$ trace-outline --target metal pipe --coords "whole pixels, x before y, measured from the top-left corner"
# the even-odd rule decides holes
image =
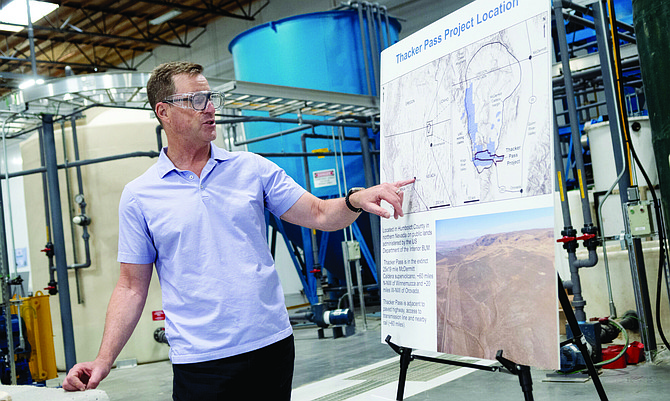
[[[576,96],[580,95],[584,95],[595,94],[599,91],[602,91],[602,78],[587,81],[583,81],[578,83],[573,84],[574,93]],[[554,100],[563,99],[567,97],[564,86],[554,86],[552,92]],[[558,78],[562,81],[563,77]],[[574,76],[573,81],[574,83]]]
[[[15,245],[14,232],[13,216],[11,203],[11,193],[10,189],[9,180],[7,180],[6,183],[7,184],[6,191],[8,200],[7,204],[8,208],[9,227],[10,233],[9,237],[11,240],[11,247],[8,243],[8,249],[14,249]],[[9,171],[9,163],[8,150],[6,133],[5,126],[9,119],[3,123],[2,130],[2,143],[4,150],[4,158],[5,176],[6,178]],[[17,265],[14,254],[12,259],[13,263],[13,272],[15,277],[19,275]],[[24,337],[21,337],[22,342]]]
[[[382,28],[381,11],[380,13],[379,3],[373,3],[372,5],[376,19],[376,27],[375,31],[378,48],[378,53],[385,49]]]
[[[640,273],[644,272],[644,261],[641,254],[636,250],[636,241],[632,237],[630,226],[628,219],[624,218],[626,230],[626,238],[629,256],[631,272],[636,293],[637,310],[643,313],[639,315],[640,327],[640,333],[645,345],[645,356],[651,361],[651,351],[656,351],[656,344],[653,326],[653,316],[645,307],[645,302],[649,295],[646,285],[646,276],[641,278]],[[611,46],[612,54],[613,78],[617,78],[612,85],[615,90],[615,96],[618,106],[619,118],[617,119],[620,131],[623,135],[631,183],[634,179],[633,174],[634,170],[630,157],[635,154],[629,134],[628,116],[624,107],[625,95],[622,79],[619,43],[621,36],[615,27],[616,15],[613,2],[609,2],[606,6],[609,16]],[[627,217],[627,204],[624,200],[628,200],[627,191],[630,186],[623,186],[620,182],[620,196],[622,200],[622,214]],[[602,0],[597,4],[593,7],[603,6]]]
[[[616,307],[614,303],[608,259],[605,241],[603,239],[603,259],[605,267],[606,280],[610,311],[610,318],[614,320],[617,316]],[[626,172],[626,169],[622,169],[619,173],[617,177],[599,203],[598,214],[598,223],[603,237],[605,237],[605,230],[602,218],[603,213],[602,211],[604,203],[609,197],[616,186]]]
[[[73,328],[69,286],[65,250],[65,244],[63,232],[62,213],[58,176],[58,172],[53,123],[53,116],[49,114],[42,115],[48,185],[50,197],[50,208],[52,219],[57,275],[59,283],[59,299],[66,365],[66,370],[69,371],[76,363],[76,355]]]
[[[79,282],[78,269],[91,267],[90,241],[90,236],[87,228],[90,220],[80,224],[82,227],[82,238],[84,242],[85,261],[82,263],[77,263],[76,252],[74,257],[75,264],[68,266],[68,269],[75,269],[75,276],[77,279],[78,303],[84,303],[79,290]],[[80,211],[80,216],[86,217],[86,205],[83,189],[83,179],[80,165],[75,166],[76,170],[78,186],[78,194],[76,198]],[[71,116],[71,128],[75,158],[75,163],[80,161],[78,138],[76,127],[76,120],[75,116]],[[74,223],[72,218],[69,224],[73,225]]]
[[[566,192],[565,179],[561,176],[564,169],[563,160],[558,131],[558,127],[556,114],[554,114],[554,124],[555,128],[554,137],[554,157],[556,173],[556,180],[560,195],[564,227],[560,234],[565,238],[573,238],[563,243],[563,248],[568,252],[568,262],[570,273],[570,278],[569,285],[572,289],[573,295],[573,300],[572,304],[578,321],[586,321],[586,316],[584,310],[586,303],[583,298],[581,292],[581,284],[577,264],[576,249],[578,246],[576,239],[577,231],[573,228],[571,220],[570,209]]]
[[[367,94],[369,95],[373,95],[372,89],[372,85],[370,75],[370,70],[368,58],[367,53],[367,44],[364,26],[362,4],[359,2],[353,2],[356,6],[358,14],[359,25],[359,29],[361,37],[361,46],[363,51],[363,55],[367,88],[368,89]]]
[[[308,124],[311,126],[325,126],[366,128],[372,126],[368,123],[342,122],[331,120],[301,119],[295,118],[262,117],[261,116],[240,116],[242,117],[231,118],[223,120],[216,120],[215,124],[233,124],[251,122],[273,122],[278,123],[301,124]]]
[[[649,292],[645,265],[641,239],[638,237],[633,238],[633,248],[636,255],[638,275],[640,282],[640,289],[642,297],[642,307],[648,320],[645,321],[646,325],[645,329],[648,331],[647,340],[649,342],[644,344],[645,351],[655,351],[657,347],[652,311]]]
[[[32,21],[31,19],[30,6],[29,4],[30,0],[25,0],[26,4],[27,17],[28,21],[28,34],[30,54],[31,68],[32,74],[35,81],[38,77],[36,63],[37,65],[36,59],[34,37],[34,31]]]
[[[586,79],[590,77],[599,77],[601,73],[602,66],[598,66],[582,71],[572,72],[573,80]],[[625,68],[634,68],[639,67],[640,61],[639,56],[635,56],[622,61],[622,66]],[[560,84],[564,82],[563,77],[557,76],[559,77],[552,78],[552,84],[554,87],[554,89],[560,89]]]
[[[592,4],[594,12],[594,20],[596,35],[599,41],[599,50],[605,93],[608,103],[607,108],[610,119],[609,127],[612,139],[614,160],[617,171],[626,171],[619,180],[619,194],[621,202],[621,212],[623,216],[627,215],[626,206],[628,202],[627,190],[630,186],[630,166],[626,159],[622,141],[623,127],[620,116],[625,115],[619,108],[622,104],[617,102],[618,92],[613,74],[615,64],[610,51],[611,42],[607,39],[608,33],[607,15],[602,3],[599,1]],[[625,241],[628,252],[631,275],[636,304],[636,310],[638,314],[642,341],[645,345],[650,344],[648,327],[647,323],[652,317],[645,315],[638,271],[638,263],[628,219],[624,217],[624,235],[621,241]],[[645,347],[647,354],[649,350]]]
[[[588,198],[588,191],[585,180],[584,164],[580,147],[578,152],[577,149],[581,142],[580,138],[579,119],[576,108],[573,82],[570,67],[565,27],[563,19],[562,5],[561,0],[553,0],[557,31],[557,37],[559,44],[564,79],[565,83],[572,138],[575,147],[574,158],[576,163],[577,173],[577,181],[579,186],[581,198],[582,212],[584,219],[584,227],[593,226],[590,210],[590,204]]]
[[[50,295],[55,295],[57,292],[57,284],[55,276],[56,271],[53,258],[53,245],[51,237],[51,229],[50,206],[47,178],[45,164],[46,166],[45,156],[44,133],[41,125],[38,129],[38,140],[40,152],[40,161],[42,168],[31,170],[35,172],[41,172],[42,176],[42,184],[45,214],[45,218],[46,244],[42,251],[44,252],[48,259],[48,263],[49,281],[47,285],[48,291]],[[11,178],[15,174],[9,174],[8,177]],[[16,176],[22,174],[22,172],[17,172]]]
[[[392,45],[391,41],[390,32],[390,27],[387,7],[384,5],[379,8],[383,10],[385,23],[386,39],[385,48],[387,48],[391,46]]]
[[[573,21],[585,27],[594,29],[595,27],[593,22],[581,17],[564,12],[563,11],[563,15],[568,21]],[[630,43],[636,44],[636,39],[628,34],[620,33],[619,34],[620,37]],[[562,2],[558,0],[554,0],[555,8],[557,2],[560,3]]]
[[[313,258],[312,269],[317,285],[317,295],[319,303],[323,301],[323,291],[321,283],[321,276],[322,278],[321,270],[322,266],[320,265],[319,258],[316,234],[316,230],[309,230]],[[308,160],[304,155],[303,159],[304,177],[306,190],[311,193],[311,177]],[[301,136],[301,149],[303,153],[307,153],[306,144],[306,133]]]
[[[585,6],[580,5],[568,0],[562,0],[563,8],[569,8],[587,15],[593,16],[592,10]],[[616,21],[616,25],[618,28],[622,28],[630,32],[634,32],[635,31],[634,27],[621,21]]]
[[[313,129],[315,127],[311,125],[302,125],[300,126],[281,131],[261,136],[245,140],[240,142],[236,141],[233,144],[236,146],[240,146],[262,141],[302,131],[309,129]]]
[[[65,169],[66,189],[66,195],[68,206],[68,210],[69,222],[72,245],[72,251],[75,265],[78,262],[77,257],[77,244],[73,219],[72,195],[69,172],[67,167],[68,161],[67,145],[65,131],[65,120],[61,120],[61,136],[63,148],[63,160],[66,167]],[[78,304],[82,303],[80,283],[78,272],[75,272],[75,281]]]
[[[372,14],[371,6],[368,2],[363,2],[366,6],[366,14],[367,18],[368,32],[370,40],[370,55],[371,57],[374,75],[373,77],[374,81],[372,85],[375,91],[374,94],[378,96],[379,92],[379,87],[380,71],[379,62],[380,64],[379,55],[380,53],[378,48],[374,26],[374,20]]]
[[[374,177],[372,172],[371,161],[371,154],[367,129],[359,128],[361,147],[363,155],[363,163],[366,187],[371,187],[375,185]],[[377,277],[382,277],[381,272],[381,253],[380,238],[381,228],[379,216],[369,213],[368,212],[372,237],[373,249],[375,257],[375,261],[377,266]]]
[[[117,155],[85,160],[78,162],[69,163],[69,166],[82,166],[104,162],[136,157],[148,157],[153,158],[159,156],[159,152],[153,151],[147,151],[145,152],[140,151]],[[279,152],[271,153],[256,153],[265,157],[300,157],[304,156],[311,157],[336,156],[335,152],[315,153],[307,152],[309,153],[295,152],[291,153]],[[37,168],[11,173],[8,176],[9,178],[47,172],[45,167]],[[344,152],[344,156],[349,156],[362,155],[362,152]],[[65,168],[63,164],[57,166],[59,170]],[[377,150],[369,152],[372,154],[380,154]],[[0,179],[5,178],[0,176]],[[46,207],[48,211],[48,205]]]
[[[356,273],[357,284],[359,295],[360,312],[363,318],[364,325],[364,329],[367,330],[366,310],[364,297],[363,282],[362,278],[360,258],[355,260],[354,265],[355,265]]]
[[[600,101],[602,102],[598,102],[589,104],[579,107],[576,108],[577,111],[580,111],[598,107],[602,106],[607,104],[606,101]],[[565,111],[561,112],[555,114],[558,116],[561,116],[569,114],[569,111]]]

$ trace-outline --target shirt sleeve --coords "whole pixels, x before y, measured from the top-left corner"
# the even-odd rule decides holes
[[[122,263],[143,264],[154,263],[157,255],[152,236],[149,230],[139,202],[127,188],[124,188],[119,205],[119,224],[118,255],[117,260]]]
[[[255,154],[257,162],[259,174],[262,182],[264,195],[264,200],[266,208],[276,216],[280,216],[293,206],[298,199],[307,191],[302,187],[281,168],[271,161]]]

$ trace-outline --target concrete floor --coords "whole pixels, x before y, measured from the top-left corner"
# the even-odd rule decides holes
[[[321,400],[396,400],[397,383],[399,371],[399,357],[385,344],[380,343],[380,318],[368,318],[368,331],[364,330],[359,320],[356,335],[339,339],[328,338],[319,340],[314,326],[295,329],[296,347],[296,364],[294,382],[293,401]],[[523,394],[517,377],[507,373],[480,371],[415,360],[410,365],[404,399],[412,401],[466,399],[473,396],[477,400],[524,400]],[[170,363],[166,361],[136,366],[132,368],[114,369],[100,386],[112,401],[148,400],[155,401],[171,401],[172,373]],[[603,369],[600,377],[609,400],[656,400],[665,398],[670,392],[670,357],[662,364],[643,363],[618,370]],[[547,371],[533,370],[533,395],[536,400],[599,400],[598,395],[592,382],[572,383],[545,382]],[[62,377],[49,382],[49,386],[57,386]],[[482,361],[481,364],[492,364],[492,361]],[[327,338],[333,334],[326,331]]]

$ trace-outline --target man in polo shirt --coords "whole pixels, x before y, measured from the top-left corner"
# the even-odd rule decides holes
[[[154,264],[160,281],[173,373],[173,400],[269,399],[289,401],[294,361],[293,337],[278,276],[265,237],[264,208],[286,221],[319,230],[339,230],[351,224],[363,209],[389,219],[390,213],[379,205],[383,199],[393,206],[395,217],[402,216],[402,187],[414,180],[387,183],[350,194],[345,198],[322,200],[305,191],[272,162],[248,152],[228,152],[210,143],[216,138],[215,111],[223,104],[221,94],[211,91],[200,65],[186,62],[173,62],[157,66],[146,85],[149,101],[166,133],[168,143],[153,166],[126,186],[121,197],[118,258],[121,274],[109,303],[101,347],[95,361],[76,364],[67,375],[62,387],[70,391],[96,388],[105,377],[136,326],[145,303]]]

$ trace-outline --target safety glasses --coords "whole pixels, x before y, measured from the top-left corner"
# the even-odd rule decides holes
[[[175,94],[169,96],[160,102],[173,104],[182,108],[188,108],[190,107],[197,111],[202,111],[206,109],[208,101],[210,101],[216,110],[222,107],[224,98],[223,94],[219,92],[205,91]],[[185,104],[182,102],[188,102]]]

